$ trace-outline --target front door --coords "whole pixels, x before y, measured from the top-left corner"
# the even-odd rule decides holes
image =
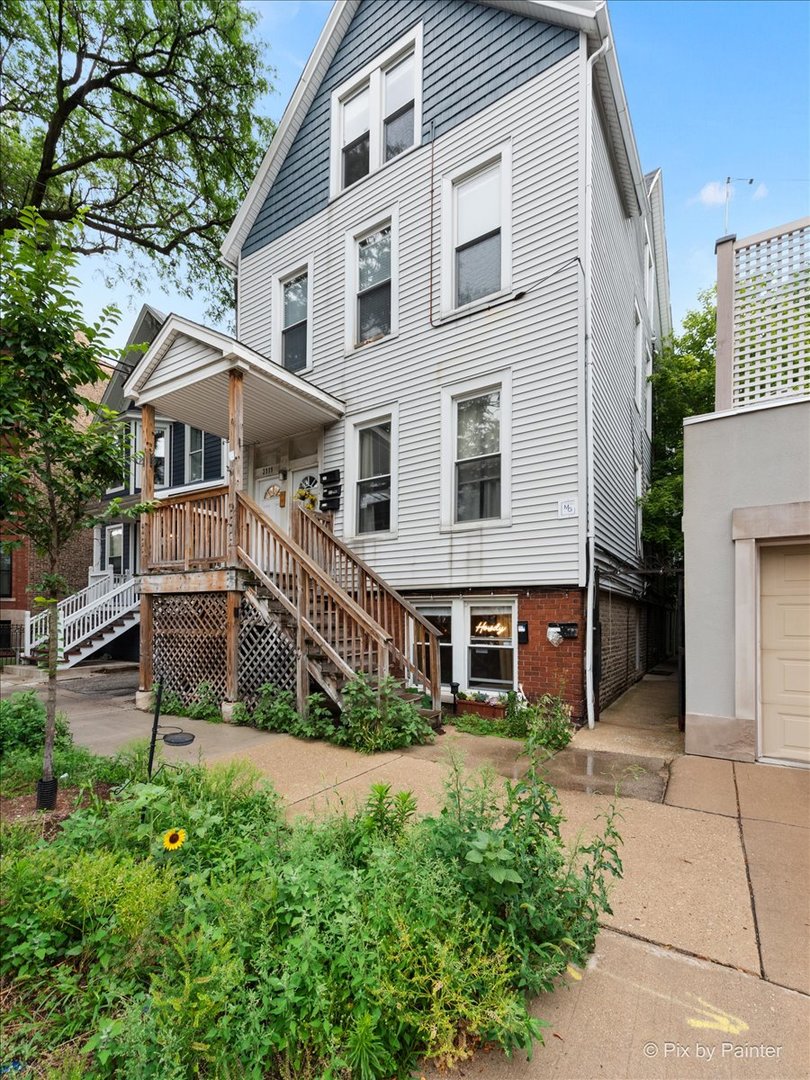
[[[810,763],[810,544],[762,546],[760,553],[761,724],[760,756],[790,762]]]

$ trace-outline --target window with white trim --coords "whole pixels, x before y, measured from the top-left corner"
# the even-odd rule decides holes
[[[392,426],[390,416],[387,420],[361,427],[357,430],[358,444],[356,504],[357,514],[356,530],[358,534],[391,531],[391,479],[392,449],[391,444]]]
[[[379,341],[395,334],[398,328],[398,216],[395,208],[390,217],[375,222],[355,233],[347,234],[347,276],[350,286],[347,291],[346,352]]]
[[[194,427],[186,426],[185,460],[185,483],[192,483],[202,480],[204,475],[204,436],[202,430]]]
[[[107,527],[106,532],[106,567],[112,570],[113,574],[117,576],[123,574],[123,524],[118,524]]]
[[[421,82],[422,28],[420,24],[340,87],[332,94],[332,168],[331,195],[336,195],[398,156],[419,141],[421,122]]]
[[[446,312],[461,308],[506,291],[511,285],[511,147],[507,143],[495,153],[488,155],[443,179],[443,237],[442,309]]]
[[[162,488],[168,486],[169,479],[168,463],[169,427],[164,425],[156,425],[154,432],[154,480],[155,488]]]
[[[636,505],[636,549],[640,555],[642,551],[643,510],[641,502],[644,492],[644,480],[642,463],[635,459],[634,470]]]
[[[517,688],[517,640],[516,636],[517,604],[513,598],[495,597],[454,597],[433,601],[414,601],[416,608],[435,625],[439,633],[441,683],[446,689],[454,680],[463,689],[505,692]],[[415,660],[425,671],[429,670],[429,645],[415,645]]]
[[[635,396],[636,406],[640,415],[645,415],[644,402],[645,384],[643,332],[643,328],[638,305],[634,306],[634,358]]]
[[[273,296],[274,356],[285,369],[296,373],[311,368],[312,334],[312,259],[303,264],[275,278],[273,284]]]
[[[515,678],[515,649],[514,620],[512,606],[488,603],[469,605],[468,612],[469,642],[468,683],[471,688],[494,688],[502,690],[512,690]]]
[[[106,489],[107,493],[119,492],[125,489],[130,478],[131,462],[131,426],[129,422],[119,422],[118,430],[116,434],[121,465],[120,482],[111,486]]]
[[[484,394],[455,400],[455,521],[462,522],[501,518],[501,389],[494,389]]]

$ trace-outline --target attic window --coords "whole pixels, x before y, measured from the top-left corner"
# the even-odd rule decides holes
[[[422,30],[421,23],[332,94],[332,174],[331,195],[336,195],[400,155],[419,141],[421,121],[421,74]]]

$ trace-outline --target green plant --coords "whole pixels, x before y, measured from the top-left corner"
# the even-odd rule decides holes
[[[270,683],[263,685],[260,689],[259,700],[253,712],[252,718],[254,726],[262,730],[278,732],[287,732],[298,723],[299,717],[295,707],[295,698],[291,691],[279,689]]]
[[[187,706],[185,714],[191,718],[217,723],[222,721],[220,702],[210,684],[202,681],[197,687],[192,703]]]
[[[546,694],[541,697],[536,705],[530,707],[527,723],[527,752],[532,753],[538,748],[543,748],[552,754],[566,747],[574,736],[571,724],[571,707],[558,697]]]
[[[335,731],[334,742],[368,753],[430,742],[434,737],[431,727],[411,701],[402,696],[402,686],[389,675],[374,685],[363,674],[358,674],[343,690],[344,704],[340,727]]]
[[[34,691],[15,692],[9,697],[0,701],[0,755],[19,750],[36,751],[41,754],[45,735],[46,707]],[[58,713],[56,719],[54,746],[56,750],[64,750],[73,744],[67,720],[64,714]]]

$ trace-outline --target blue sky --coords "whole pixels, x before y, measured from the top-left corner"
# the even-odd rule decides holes
[[[745,236],[810,214],[810,6],[799,0],[709,0],[608,0],[615,43],[643,169],[663,168],[673,318],[676,328],[701,289],[714,283],[714,243],[724,232],[726,176],[734,177],[728,209],[728,231]],[[259,33],[268,44],[268,59],[275,69],[275,92],[266,109],[278,121],[326,19],[332,0],[248,0],[261,14]],[[123,344],[142,301],[205,321],[201,303],[162,293],[158,288],[144,296],[130,296],[123,287],[106,294],[97,268],[85,265],[81,296],[88,316],[94,318],[104,302],[116,302],[123,312],[117,339]]]

